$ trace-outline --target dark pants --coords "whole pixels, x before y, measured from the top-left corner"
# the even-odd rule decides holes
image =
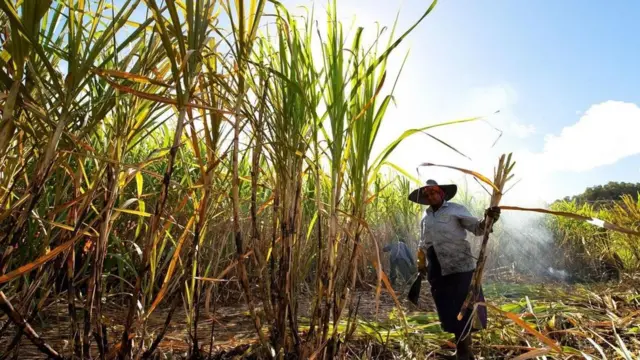
[[[427,268],[428,280],[431,286],[431,291],[437,310],[443,331],[455,334],[456,338],[464,337],[471,332],[486,328],[487,320],[486,306],[478,306],[473,315],[473,307],[467,310],[462,320],[458,321],[457,316],[468,294],[474,271],[450,274],[442,277],[440,264],[432,247],[427,250],[428,267]],[[484,302],[484,297],[481,288],[479,293],[476,297],[474,303],[479,302]],[[470,316],[474,315],[476,321]]]
[[[390,280],[392,285],[396,285],[397,272],[399,272],[404,280],[403,286],[409,282],[414,271],[412,265],[401,259],[400,259],[395,261],[390,261]]]

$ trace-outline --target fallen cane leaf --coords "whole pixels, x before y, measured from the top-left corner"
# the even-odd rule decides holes
[[[524,354],[518,356],[513,359],[514,360],[523,360],[535,358],[548,354],[551,350],[547,348],[542,348],[544,349],[536,349],[528,352]]]
[[[515,314],[508,312],[504,311],[493,305],[485,302],[481,303],[477,303],[484,305],[504,315],[517,324],[525,330],[533,335],[541,341],[551,347],[552,349],[562,353],[563,352],[560,346],[559,346],[551,339],[534,329],[524,321]]]

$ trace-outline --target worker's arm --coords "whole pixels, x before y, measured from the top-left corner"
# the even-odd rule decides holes
[[[479,219],[470,214],[466,207],[460,206],[457,216],[460,223],[465,229],[477,236],[483,235],[485,228],[485,219]],[[497,206],[486,210],[484,213],[490,215],[493,219],[494,224],[499,218],[500,214],[500,210]],[[491,233],[493,231],[493,227],[490,230]]]
[[[457,216],[459,222],[463,228],[475,235],[478,236],[482,235],[484,231],[484,226],[481,226],[482,219],[478,219],[469,212],[467,208],[463,206],[459,206],[456,213],[456,218]]]

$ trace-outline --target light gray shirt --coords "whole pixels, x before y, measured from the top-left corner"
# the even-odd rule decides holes
[[[483,235],[484,229],[481,225],[482,220],[472,216],[466,208],[459,204],[445,201],[441,207],[435,212],[429,207],[421,221],[421,236],[419,246],[426,255],[428,247],[433,246],[437,257],[440,263],[443,276],[455,273],[470,271],[475,269],[476,260],[472,253],[470,244],[466,237],[468,231],[477,236]]]

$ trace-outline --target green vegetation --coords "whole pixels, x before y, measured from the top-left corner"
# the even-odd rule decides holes
[[[587,224],[560,218],[554,218],[549,225],[555,235],[555,245],[565,253],[565,267],[577,275],[610,277],[612,272],[623,272],[636,273],[640,268],[640,244],[637,237],[610,231]],[[575,213],[604,220],[631,229],[637,229],[640,225],[640,201],[636,200],[630,195],[623,195],[621,199],[606,207],[599,207],[589,204],[579,205],[576,201],[556,203],[551,207],[555,210]]]
[[[430,346],[445,340],[441,333],[431,342],[409,342],[420,319],[433,318],[433,314],[404,317],[405,299],[392,291],[384,272],[381,246],[396,236],[406,237],[415,249],[421,208],[405,199],[418,182],[387,159],[402,140],[432,127],[471,122],[474,118],[409,129],[377,155],[372,149],[393,97],[398,75],[386,67],[390,58],[402,59],[397,47],[436,7],[431,3],[408,29],[343,29],[334,0],[321,17],[310,9],[304,18],[293,15],[277,1],[152,0],[92,1],[0,0],[0,311],[0,358],[23,357],[29,343],[50,358],[136,359],[180,355],[195,359],[214,355],[220,310],[232,304],[243,307],[230,322],[246,320],[252,334],[248,349],[230,341],[227,347],[260,358],[339,358],[355,356],[357,346],[400,353],[430,351]],[[638,243],[631,235],[607,232],[577,221],[557,218],[550,224],[564,253],[582,255],[566,266],[597,268],[596,255],[617,253],[627,273],[639,270]],[[378,342],[361,345],[358,295],[362,290],[375,295],[374,304],[384,296],[394,310],[391,321],[396,330],[395,343]],[[625,227],[637,230],[640,206],[629,197],[624,202],[597,215]],[[497,256],[501,245],[519,244],[499,225],[489,244],[487,273],[514,260]],[[499,322],[513,337],[499,337],[500,328],[487,335],[490,342],[528,341],[527,349],[545,345],[546,338]],[[480,216],[485,202],[461,191],[459,196]],[[557,208],[595,215],[593,207],[563,208],[574,203],[560,203]],[[180,334],[168,337],[176,323]],[[604,342],[594,335],[591,340],[603,347]],[[367,44],[365,34],[375,39]]]
[[[604,185],[600,185],[589,187],[582,193],[574,196],[568,196],[563,199],[565,201],[575,201],[580,204],[585,203],[590,203],[600,205],[607,205],[612,202],[621,200],[622,197],[626,195],[631,196],[634,200],[638,200],[638,194],[640,191],[640,183],[610,182]]]

